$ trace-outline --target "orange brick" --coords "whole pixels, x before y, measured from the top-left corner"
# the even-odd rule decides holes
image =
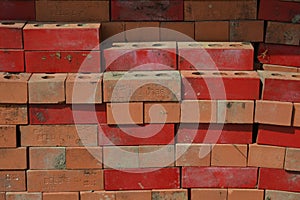
[[[239,100],[228,100],[226,101],[221,100],[217,101],[217,122],[220,123],[236,123],[247,124],[251,124],[253,123],[254,109],[254,101],[250,101],[244,100],[245,101]]]
[[[273,200],[288,200],[286,199],[292,200],[296,200],[300,199],[300,194],[298,193],[292,192],[280,191],[270,190],[266,190],[265,192],[265,196],[266,200],[268,199]]]
[[[25,171],[0,171],[0,191],[25,191],[26,189],[26,184]]]
[[[139,102],[135,103],[106,103],[107,120],[107,124],[143,124],[143,104],[142,102]]]
[[[17,142],[16,135],[16,126],[10,125],[0,125],[0,148],[7,147],[16,147],[17,144],[15,143]]]
[[[66,103],[69,104],[74,103],[78,104],[89,103],[102,103],[102,74],[68,74],[68,76],[66,80]]]
[[[21,103],[26,104],[28,99],[27,96],[28,91],[27,90],[27,83],[31,74],[26,73],[16,74],[9,74],[2,72],[0,72],[0,94],[2,94],[0,99],[0,103],[13,103],[17,104]]]
[[[230,21],[230,41],[235,41],[256,42],[263,42],[264,38],[264,21],[260,20],[238,20],[236,21]]]
[[[101,24],[101,40],[104,41],[106,40],[106,42],[124,42],[125,40],[125,32],[124,34],[125,28],[125,24],[122,22],[106,22]]]
[[[191,192],[191,200],[209,199],[210,200],[227,200],[227,189],[192,189]]]
[[[129,200],[133,199],[142,200],[152,200],[151,195],[151,191],[140,191],[136,190],[138,191],[117,191],[116,194],[116,199],[114,200]]]
[[[29,149],[29,153],[30,169],[65,169],[66,167],[66,155],[65,151],[66,151],[64,147],[30,147]]]
[[[259,123],[276,125],[289,126],[291,125],[292,117],[293,104],[289,102],[270,101],[264,100],[257,100],[256,102],[255,117],[255,122]]]
[[[66,168],[69,169],[102,169],[102,147],[90,147],[84,148],[86,147],[69,147],[67,148],[66,149]]]
[[[264,200],[264,190],[248,189],[228,189],[228,200],[239,200],[243,199],[244,200]]]
[[[199,22],[195,22],[195,40],[198,41],[229,41],[229,22],[227,21],[201,21]]]
[[[195,31],[195,27],[194,22],[161,22],[160,25],[160,33],[160,37],[161,41],[191,41],[194,39]]]
[[[177,144],[176,147],[176,166],[210,166],[211,154],[211,145],[203,144]]]
[[[267,64],[263,64],[263,69],[267,71],[271,71],[286,72],[298,72],[298,68],[297,67],[287,66],[277,65]]]
[[[37,103],[35,104],[44,103],[61,103],[65,102],[65,80],[67,75],[65,74],[33,74],[30,79],[28,83],[29,97],[29,103]]]
[[[28,112],[27,105],[21,105],[3,104],[1,105],[0,106],[0,125],[14,125],[27,124],[28,122]]]
[[[262,167],[267,168],[283,168],[285,155],[285,148],[281,147],[270,146],[264,145],[250,144],[249,147],[248,162],[248,166]]]
[[[300,149],[294,148],[288,148],[286,149],[285,162],[284,168],[285,170],[296,171],[300,171]]]
[[[140,42],[153,41],[159,41],[159,22],[125,22],[125,31],[126,29],[125,35],[126,41],[133,42],[137,42],[142,41]]]
[[[79,200],[79,193],[77,192],[60,192],[56,193],[43,193],[43,200]]]
[[[116,196],[115,192],[111,191],[91,191],[93,192],[87,191],[89,192],[80,192],[80,200],[96,200],[94,199],[101,200],[116,200]]]
[[[15,169],[26,169],[27,167],[27,152],[26,148],[22,147],[18,148],[6,149],[0,149],[0,169],[6,169],[10,170]]]
[[[144,105],[144,117],[145,123],[176,123],[180,122],[180,104],[178,103],[147,103],[147,101]]]
[[[293,126],[300,127],[300,103],[294,103],[294,111],[293,122]]]
[[[217,115],[216,117],[217,111],[217,106],[216,101],[204,100],[186,100],[181,102],[181,123],[213,123],[217,121]]]
[[[165,200],[169,199],[176,200],[188,200],[188,193],[187,189],[174,189],[170,190],[153,190],[152,193],[152,200]]]
[[[156,145],[152,146],[139,146],[139,168],[155,167],[159,167],[174,166],[175,158],[175,147],[172,145]]]
[[[7,193],[6,194],[6,200],[22,200],[20,199],[25,200],[42,200],[42,193],[37,192],[35,193],[19,192],[9,192]]]
[[[103,150],[103,159],[104,167],[107,168],[138,168],[139,166],[138,150],[138,146],[123,146],[115,147],[117,146],[113,146],[111,147],[104,147]]]
[[[245,167],[247,164],[247,145],[224,144],[216,144],[212,149],[211,166],[230,166]]]

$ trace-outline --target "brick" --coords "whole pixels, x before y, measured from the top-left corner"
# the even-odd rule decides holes
[[[53,104],[61,103],[65,102],[65,80],[67,76],[67,74],[33,74],[30,79],[28,83],[29,101],[29,103],[36,104],[43,103],[48,104],[55,103]]]
[[[246,167],[247,165],[247,157],[248,149],[247,145],[226,144],[217,144],[212,147],[211,164],[211,166],[223,166],[242,167]]]
[[[65,73],[88,72],[100,72],[100,51],[26,51],[25,54],[26,71],[36,73]]]
[[[19,74],[15,74],[1,73],[0,71],[0,93],[2,94],[6,94],[1,96],[0,103],[5,103],[26,104],[27,102],[27,93],[28,95],[27,87],[27,83],[31,74],[23,73]]]
[[[125,22],[125,35],[126,41],[131,42],[150,42],[159,41],[160,37],[159,26],[159,22]]]
[[[140,168],[157,167],[161,167],[174,166],[175,164],[175,146],[173,145],[155,145],[153,146],[139,146],[139,155],[138,153],[139,159],[139,166]]]
[[[24,50],[45,50],[49,51],[70,50],[74,51],[85,50],[99,50],[100,34],[100,23],[76,24],[70,24],[72,23],[64,24],[54,24],[56,23],[46,24],[40,23],[36,24],[32,23],[27,23],[23,29],[24,43]]]
[[[5,148],[16,147],[17,140],[16,137],[17,137],[16,126],[8,125],[0,125],[0,148]]]
[[[234,41],[259,42],[263,42],[264,40],[264,21],[262,20],[239,20],[237,21],[230,21],[230,41]]]
[[[178,143],[196,143],[217,144],[215,143],[222,144],[252,144],[252,135],[253,129],[252,125],[228,124],[189,124],[181,124],[179,127],[176,135]]]
[[[234,42],[236,43],[222,42],[178,42],[178,69],[181,70],[199,70],[197,71],[206,70],[253,70],[253,48],[251,44],[246,43],[242,43]],[[240,75],[245,75],[244,73]]]
[[[200,22],[195,22],[195,40],[198,41],[220,41],[218,42],[225,41],[229,41],[229,22],[227,21],[198,21]]]
[[[193,40],[195,37],[195,23],[193,22],[160,22],[160,40],[163,41],[193,41]]]
[[[28,123],[27,110],[27,105],[7,104],[4,104],[0,105],[0,124],[3,125],[15,125],[26,124]]]
[[[0,4],[0,20],[35,20],[35,2],[34,0],[22,1],[17,0],[13,0],[11,1],[1,1]]]
[[[258,49],[258,55],[257,57],[260,62],[266,64],[273,64],[291,66],[300,66],[300,62],[299,58],[300,54],[300,46],[284,45],[268,44],[260,43]]]
[[[266,190],[265,192],[265,196],[268,200],[268,198],[274,200],[280,200],[285,199],[296,200],[300,198],[300,194],[298,193],[290,192],[280,191],[270,190]]]
[[[172,190],[153,190],[152,193],[152,199],[159,200],[164,200],[168,199],[177,200],[188,200],[188,191],[184,189],[174,189]]]
[[[257,0],[241,1],[236,0],[232,1],[194,1],[188,0],[190,1],[184,1],[184,21],[192,21],[215,20],[223,20],[244,19],[256,19],[257,11]],[[244,11],[247,10],[247,12]]]
[[[66,151],[64,147],[30,147],[29,150],[29,168],[32,169],[65,169],[66,167]]]
[[[181,102],[181,107],[180,122],[183,123],[212,123],[217,122],[217,105],[215,101],[205,100],[186,100]]]
[[[17,191],[25,191],[26,189],[26,185],[25,172],[23,171],[0,171],[0,191],[12,191],[16,192]]]
[[[102,151],[102,147],[67,147],[66,150],[66,168],[69,169],[102,169],[102,156],[103,158]]]
[[[6,196],[4,192],[0,192],[0,200],[5,200],[5,196]]]
[[[90,104],[90,103],[94,104],[98,104],[102,103],[102,78],[103,78],[102,74],[68,74],[68,76],[66,80],[66,103],[69,104],[75,103],[78,104]]]
[[[108,103],[106,104],[107,116],[107,124],[143,124],[143,103],[141,102],[138,102],[134,103]]]
[[[63,124],[63,125],[68,124],[89,124],[106,123],[106,114],[105,109],[106,109],[104,104],[94,105],[85,104],[83,105],[74,104],[72,105],[29,105],[29,111],[30,123],[34,125],[45,124],[52,124],[56,125]]]
[[[148,102],[144,103],[144,122],[147,123],[179,123],[180,121],[180,104],[178,103],[146,103]]]
[[[0,49],[0,71],[9,72],[24,72],[25,69],[24,64],[24,50],[20,49]]]
[[[259,123],[276,125],[289,126],[291,125],[292,120],[293,104],[289,102],[269,101],[261,100],[257,100],[256,102],[255,117],[255,122]]]
[[[258,74],[255,72],[246,71],[248,72],[228,71],[217,72],[215,71],[190,71],[181,71],[182,80],[183,84],[183,99],[186,100],[196,100],[194,99],[203,100],[250,100],[259,99],[260,80]]]
[[[179,0],[169,1],[157,0],[159,1],[150,1],[144,0],[140,1],[128,0],[122,1],[124,0],[115,0],[111,2],[111,20],[114,21],[178,21],[183,20],[183,1]]]
[[[263,64],[263,70],[268,71],[286,72],[298,72],[298,68],[296,67],[287,66],[277,65],[267,64]]]
[[[300,190],[300,177],[299,173],[286,171],[282,169],[261,168],[260,169],[258,184],[258,189],[280,190],[294,192],[299,192]]]
[[[138,146],[126,146],[118,147],[112,146],[108,146],[103,148],[103,159],[104,167],[107,168],[123,169],[130,168],[138,168],[139,166],[139,156],[138,154],[139,150]]]
[[[59,192],[55,193],[43,193],[43,200],[79,200],[79,193],[77,192]]]
[[[106,48],[103,50],[104,66],[104,71],[129,71],[146,70],[150,71],[155,70],[173,70],[177,68],[176,63],[176,44],[173,40],[172,42],[147,42],[137,43],[131,42],[127,43],[113,43],[111,47]],[[138,32],[137,34],[143,34]],[[120,78],[119,76],[115,78]]]
[[[285,170],[294,171],[300,171],[300,149],[296,148],[287,148],[286,150],[285,161],[284,168]]]
[[[33,193],[23,192],[9,192],[7,193],[6,194],[6,200],[20,200],[18,199],[27,200],[42,200],[42,193],[38,192]]]
[[[101,41],[103,41],[102,45],[104,44],[108,44],[107,45],[113,42],[125,42],[125,24],[122,22],[105,22],[101,24]]]
[[[281,147],[271,146],[252,144],[249,145],[248,162],[248,166],[258,167],[273,168],[277,168],[282,169],[284,165],[285,155],[285,148]]]
[[[264,198],[264,190],[250,189],[228,189],[228,200],[237,200],[241,199],[250,200],[263,200]]]
[[[62,22],[67,21],[71,22],[78,21],[94,22],[105,21],[109,21],[109,1],[82,1],[84,0],[78,1],[70,1],[36,1],[36,21],[60,21]]]
[[[258,170],[255,168],[237,168],[225,167],[227,168],[219,167],[182,167],[182,188],[203,188],[201,187],[209,188],[256,188]],[[198,178],[201,177],[201,179]]]
[[[132,125],[121,125],[115,126],[104,124],[99,124],[99,135],[98,137],[99,145],[112,145],[116,146],[123,145],[153,145],[174,144],[174,128],[175,130],[174,124],[146,124],[138,126]]]
[[[2,21],[4,22],[0,22],[0,35],[4,37],[1,37],[0,40],[0,48],[3,49],[21,49],[23,48],[22,29],[24,27],[25,23],[8,22]]]
[[[147,200],[152,200],[151,195],[151,191],[117,191],[116,194],[116,200],[128,200],[132,199]]]
[[[254,115],[254,101],[248,101],[246,100],[242,101],[238,100],[234,101],[235,100],[227,101],[219,101],[221,100],[217,101],[217,122],[220,123],[230,123],[247,124],[251,124],[253,123]]]
[[[80,192],[80,200],[96,200],[94,199],[103,200],[116,200],[116,196],[115,192],[107,191],[88,191],[84,192]]]
[[[27,167],[27,152],[26,148],[22,147],[18,148],[4,149],[0,149],[0,156],[1,154],[0,161],[0,169],[3,170],[8,169],[6,170],[21,169],[26,169]]]
[[[38,191],[45,192],[70,192],[82,190],[103,190],[103,171],[101,170],[42,170],[27,170],[27,190],[30,192],[34,192]]]
[[[300,24],[286,23],[277,22],[273,22],[269,21],[267,25],[265,40],[266,43],[281,44],[290,45],[294,45],[299,46],[300,44]]]
[[[294,103],[294,111],[293,122],[293,126],[300,127],[300,103]]]
[[[145,169],[128,169],[120,171],[116,170],[105,170],[104,174],[105,176],[105,190],[132,190],[163,189],[180,189],[180,173],[179,168],[147,168]]]
[[[218,200],[227,200],[227,189],[191,189],[191,200],[203,199]]]
[[[20,126],[21,138],[21,146],[35,146],[39,147],[68,146],[78,147],[79,146],[97,146],[97,125],[77,125],[36,125]]]
[[[211,156],[211,145],[203,144],[176,144],[176,156],[175,154],[176,162],[176,166],[210,166]]]

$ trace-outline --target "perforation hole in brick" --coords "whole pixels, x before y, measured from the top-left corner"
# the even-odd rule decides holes
[[[1,25],[15,25],[15,23],[13,22],[1,22]]]
[[[11,80],[16,80],[21,78],[17,75],[9,74],[7,76],[6,74],[3,78]]]
[[[40,77],[43,79],[51,79],[55,78],[55,76],[47,75]]]
[[[205,75],[205,73],[203,72],[192,72],[193,75]]]

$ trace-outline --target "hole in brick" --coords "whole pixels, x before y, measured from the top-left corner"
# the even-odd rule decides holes
[[[125,45],[119,44],[113,44],[112,47],[123,47]]]
[[[270,75],[275,76],[276,76],[280,77],[285,76],[279,73],[273,73]]]
[[[191,47],[202,46],[201,44],[197,43],[191,43],[187,45]]]
[[[80,23],[76,25],[80,27],[85,26],[85,24]]]
[[[209,47],[222,47],[224,45],[220,44],[208,44]]]
[[[228,46],[233,47],[240,47],[244,45],[240,44],[231,44]]]
[[[243,45],[250,45],[252,43],[248,42],[242,42]]]
[[[227,75],[227,73],[221,72],[214,72],[213,75]]]
[[[193,75],[204,75],[206,73],[200,72],[192,72]]]
[[[45,79],[51,79],[55,78],[55,76],[51,76],[45,75],[47,76],[43,76],[40,78]]]
[[[88,76],[81,76],[83,75],[77,77],[80,79],[90,79],[92,77]]]
[[[299,78],[300,78],[300,75],[292,75],[292,77]]]
[[[15,80],[20,79],[20,77],[16,75],[8,74],[3,77],[6,79]]]
[[[12,22],[3,22],[0,24],[5,25],[14,25],[16,23]]]
[[[139,45],[137,44],[132,44],[132,47],[139,47]]]
[[[42,27],[44,25],[42,24],[35,24],[32,26],[37,27]]]
[[[66,26],[66,24],[56,24],[56,27]]]
[[[168,74],[166,73],[158,73],[160,74],[156,74],[156,76],[168,76]]]
[[[248,75],[248,73],[244,72],[238,72],[234,73],[234,75]]]
[[[147,75],[143,74],[136,74],[133,76],[138,77],[143,77]]]
[[[156,44],[152,44],[152,46],[156,47],[163,46],[163,44],[159,43],[154,43]]]

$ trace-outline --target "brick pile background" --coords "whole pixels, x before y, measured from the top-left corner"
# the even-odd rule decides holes
[[[300,2],[296,0],[255,0],[239,1],[165,0],[139,1],[127,0],[73,1],[14,0],[0,1],[0,200],[132,200],[269,200],[300,200],[300,72]],[[190,39],[168,34],[161,29],[136,33],[128,30],[141,27],[158,27],[172,29],[187,35]],[[136,67],[148,63],[159,63],[142,71],[132,70]],[[119,35],[101,46],[97,45],[116,34]],[[141,86],[136,91],[132,92],[135,87]]]

